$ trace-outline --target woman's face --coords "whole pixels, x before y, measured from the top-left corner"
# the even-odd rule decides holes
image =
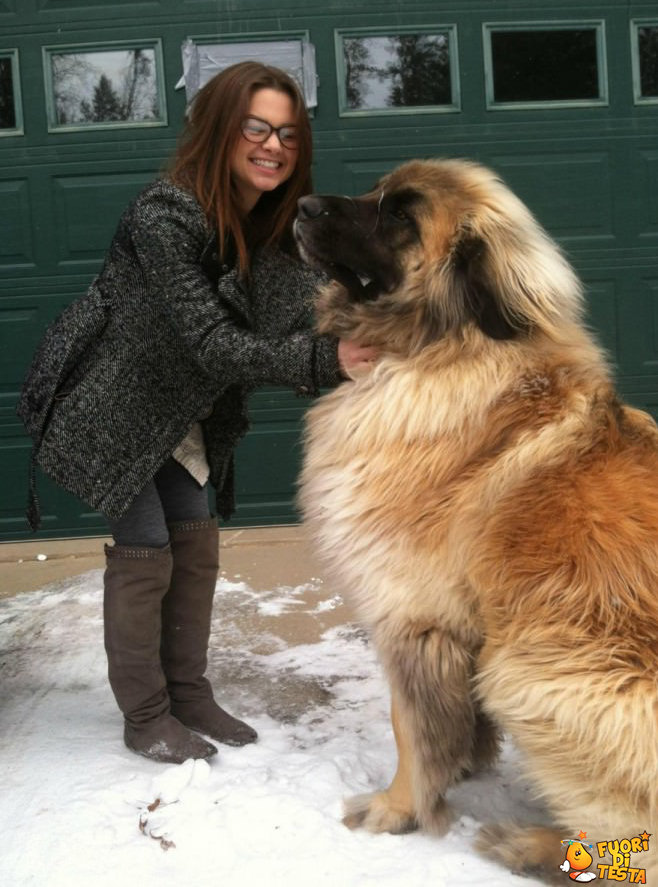
[[[277,134],[271,131],[265,141],[257,143],[249,140],[241,134],[234,149],[230,165],[233,178],[243,210],[249,213],[263,192],[273,190],[292,176],[297,162],[298,152],[297,147],[283,147]],[[274,128],[292,126],[296,123],[292,99],[287,93],[269,88],[262,88],[253,94],[249,105],[248,116],[270,124]]]

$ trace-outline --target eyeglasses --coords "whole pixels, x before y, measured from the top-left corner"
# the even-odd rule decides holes
[[[279,127],[274,127],[266,121],[256,117],[246,117],[241,124],[241,131],[243,136],[249,141],[253,143],[263,143],[267,141],[273,132],[276,133],[280,143],[284,148],[293,149],[298,146],[298,139],[296,126],[290,125],[286,125]]]

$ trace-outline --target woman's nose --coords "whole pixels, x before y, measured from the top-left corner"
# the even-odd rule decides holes
[[[269,135],[261,144],[266,147],[270,149],[277,149],[283,147],[277,132],[273,130]]]

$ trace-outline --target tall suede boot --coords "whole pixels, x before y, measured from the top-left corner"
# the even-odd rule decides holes
[[[166,678],[172,714],[188,727],[203,733],[220,742],[234,746],[240,746],[256,741],[256,731],[245,723],[231,716],[214,701],[211,685],[205,676],[213,599],[218,574],[219,560],[218,530],[215,519],[181,522],[169,525],[170,543],[173,560],[173,567],[169,589],[162,603],[162,634],[161,659]]]
[[[160,660],[161,626],[161,602],[169,586],[172,570],[171,549],[121,546],[105,546],[106,566],[104,577],[104,627],[109,681],[125,721],[124,740],[128,748],[144,756],[166,763],[181,763],[189,758],[207,758],[217,752],[217,748],[186,728],[171,714],[165,679]]]

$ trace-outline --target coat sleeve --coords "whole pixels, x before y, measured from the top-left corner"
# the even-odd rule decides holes
[[[268,383],[294,387],[299,394],[315,394],[320,386],[332,386],[339,381],[336,338],[326,336],[318,336],[306,329],[299,329],[286,335],[270,336],[253,332],[232,308],[229,298],[223,299],[202,268],[200,258],[209,235],[202,211],[193,196],[172,185],[160,182],[158,187],[144,193],[135,205],[130,224],[132,245],[147,282],[150,299],[156,299],[203,370],[223,388],[235,383],[253,387]],[[223,287],[238,286],[237,279],[228,277],[220,281]]]

